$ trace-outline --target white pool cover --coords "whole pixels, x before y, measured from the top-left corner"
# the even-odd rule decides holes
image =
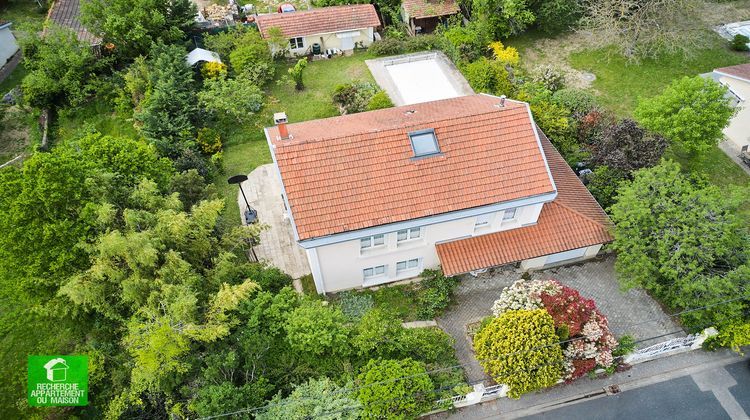
[[[405,105],[461,96],[450,80],[439,61],[434,58],[425,58],[414,61],[395,62],[391,64],[386,64],[386,69],[394,83]]]

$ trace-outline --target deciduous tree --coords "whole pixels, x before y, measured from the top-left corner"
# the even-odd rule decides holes
[[[691,152],[698,152],[707,150],[710,146],[715,145],[723,138],[722,130],[727,126],[735,111],[725,96],[727,92],[727,88],[709,79],[696,76],[676,80],[660,94],[654,97],[640,101],[635,111],[635,119],[645,127],[661,134],[674,142],[678,142],[687,150]]]

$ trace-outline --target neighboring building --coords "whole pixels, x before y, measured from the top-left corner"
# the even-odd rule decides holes
[[[609,219],[552,145],[536,127],[527,104],[487,95],[473,95],[287,125],[283,123],[266,129],[266,136],[280,177],[296,240],[306,251],[317,289],[321,293],[377,285],[415,277],[424,269],[441,267],[447,275],[454,275],[517,262],[525,270],[596,256],[602,244],[612,240]]]
[[[11,30],[12,22],[0,22],[0,69],[4,66],[10,58],[14,56],[19,49],[17,42]],[[0,95],[4,93],[0,91]]]
[[[446,21],[449,17],[458,14],[460,10],[456,0],[404,0],[401,5],[403,22],[408,25],[409,30],[412,35],[423,33],[431,33],[442,23]]]
[[[101,43],[101,39],[90,32],[83,25],[80,21],[80,0],[55,0],[48,13],[48,20],[56,25],[73,30],[76,34],[79,41],[86,43],[92,46],[97,46]]]
[[[737,108],[737,112],[730,122],[729,126],[723,130],[726,137],[736,144],[737,148],[750,144],[750,107],[747,102],[750,101],[750,64],[743,64],[734,66],[719,68],[709,74],[712,78],[728,88],[732,97],[732,101]]]
[[[369,4],[349,5],[329,7],[287,13],[277,13],[257,16],[256,21],[259,31],[264,39],[270,38],[269,29],[278,27],[283,36],[289,40],[288,50],[291,55],[303,55],[312,52],[312,45],[316,43],[320,45],[322,51],[335,48],[346,52],[352,50],[358,45],[364,47],[368,46],[373,42],[375,31],[381,23],[373,5]]]

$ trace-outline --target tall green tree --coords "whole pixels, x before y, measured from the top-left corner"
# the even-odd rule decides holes
[[[277,419],[304,420],[313,418],[324,420],[352,420],[360,418],[360,411],[359,404],[351,395],[340,388],[329,378],[324,377],[319,379],[311,379],[307,382],[295,387],[289,396],[283,399],[277,396],[269,403],[270,407],[257,416],[257,420],[273,420]]]
[[[705,182],[689,178],[680,171],[680,166],[672,161],[663,161],[655,167],[636,171],[632,181],[621,186],[616,203],[611,206],[611,216],[616,225],[614,248],[618,253],[616,267],[619,279],[625,287],[642,287],[675,308],[699,307],[726,299],[740,296],[748,283],[748,277],[740,275],[748,260],[750,245],[745,222],[736,215],[740,201],[738,195],[728,194]],[[692,325],[735,317],[742,313],[743,302],[739,301],[734,305],[721,305],[710,311],[697,312],[689,317]]]
[[[186,52],[181,47],[158,44],[151,49],[150,69],[151,88],[146,94],[134,116],[143,135],[154,143],[162,155],[175,159],[187,148],[193,147],[191,143],[195,135],[195,124],[197,99],[192,69],[186,64],[184,56]]]
[[[84,24],[96,34],[102,37],[105,43],[114,43],[115,51],[121,55],[132,58],[147,53],[153,43],[160,42],[170,44],[183,39],[187,30],[193,25],[197,10],[195,4],[189,0],[92,0],[81,3],[81,18]]]
[[[660,94],[654,97],[640,101],[634,113],[636,120],[646,128],[661,134],[672,141],[680,144],[689,152],[699,152],[704,151],[716,144],[723,138],[722,130],[727,126],[735,111],[725,96],[727,92],[727,88],[712,80],[697,76],[693,77],[684,77],[675,81]]]

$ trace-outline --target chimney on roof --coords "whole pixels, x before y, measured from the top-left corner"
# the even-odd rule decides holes
[[[290,138],[290,136],[287,127],[287,116],[285,112],[280,112],[278,113],[274,113],[274,122],[278,129],[279,133],[280,139],[285,140]]]
[[[502,107],[506,106],[505,105],[506,97],[505,95],[501,95],[500,98],[499,106]]]

